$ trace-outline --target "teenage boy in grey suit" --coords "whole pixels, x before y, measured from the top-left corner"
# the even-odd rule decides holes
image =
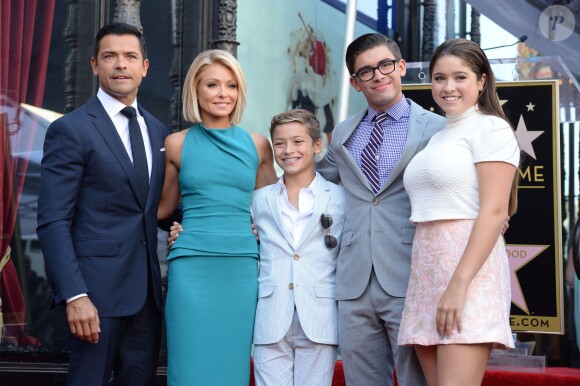
[[[426,384],[422,372],[412,347],[397,347],[396,343],[410,271],[411,245],[415,230],[414,225],[409,222],[410,202],[403,186],[403,175],[405,168],[414,155],[424,148],[432,135],[443,128],[445,119],[427,111],[403,96],[401,78],[406,74],[406,64],[396,43],[381,34],[374,33],[360,36],[347,47],[346,64],[351,75],[350,82],[356,91],[363,93],[368,103],[368,108],[338,124],[334,131],[327,153],[317,165],[317,171],[329,181],[341,181],[346,191],[346,213],[344,231],[337,266],[336,297],[339,302],[339,341],[347,385],[393,385],[393,370],[396,369],[398,384],[402,386],[414,386]],[[377,123],[381,127],[373,131]]]

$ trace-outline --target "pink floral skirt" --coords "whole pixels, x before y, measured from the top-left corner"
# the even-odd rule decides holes
[[[511,298],[509,267],[503,237],[499,237],[490,255],[469,286],[463,312],[462,331],[460,335],[455,331],[449,338],[440,340],[436,328],[436,313],[438,304],[463,254],[475,220],[443,220],[418,224],[413,242],[411,272],[398,338],[398,345],[422,345],[492,343],[498,348],[514,347],[509,321]]]

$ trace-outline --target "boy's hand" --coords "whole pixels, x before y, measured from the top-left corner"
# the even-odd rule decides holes
[[[183,228],[182,228],[180,223],[176,222],[173,222],[173,224],[170,228],[170,236],[168,239],[168,246],[170,247],[174,244],[175,240],[179,237],[179,233],[183,232]]]

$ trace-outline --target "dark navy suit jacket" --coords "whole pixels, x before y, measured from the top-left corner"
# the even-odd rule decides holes
[[[160,271],[157,255],[157,210],[164,180],[165,162],[163,142],[168,132],[164,125],[139,106],[148,128],[152,153],[152,168],[148,195],[145,202],[139,200],[137,176],[132,163],[114,125],[97,97],[93,97],[87,104],[53,122],[48,129],[45,140],[38,205],[38,225],[37,232],[55,293],[54,303],[60,303],[67,298],[86,292],[98,310],[100,317],[115,317],[132,315],[140,311],[146,301],[149,271],[156,305],[162,309]]]

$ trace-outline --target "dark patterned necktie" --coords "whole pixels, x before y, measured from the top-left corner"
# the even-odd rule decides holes
[[[373,129],[368,143],[362,151],[361,160],[361,168],[363,173],[367,178],[371,186],[373,193],[377,193],[381,187],[378,166],[378,160],[379,156],[378,151],[383,140],[384,134],[381,124],[383,122],[387,119],[387,112],[380,112],[375,116]]]
[[[149,177],[148,166],[144,143],[139,124],[137,119],[136,110],[132,107],[129,106],[122,109],[121,113],[129,119],[129,132],[134,166],[137,173],[138,180],[141,191],[142,199],[146,198],[149,185]]]

